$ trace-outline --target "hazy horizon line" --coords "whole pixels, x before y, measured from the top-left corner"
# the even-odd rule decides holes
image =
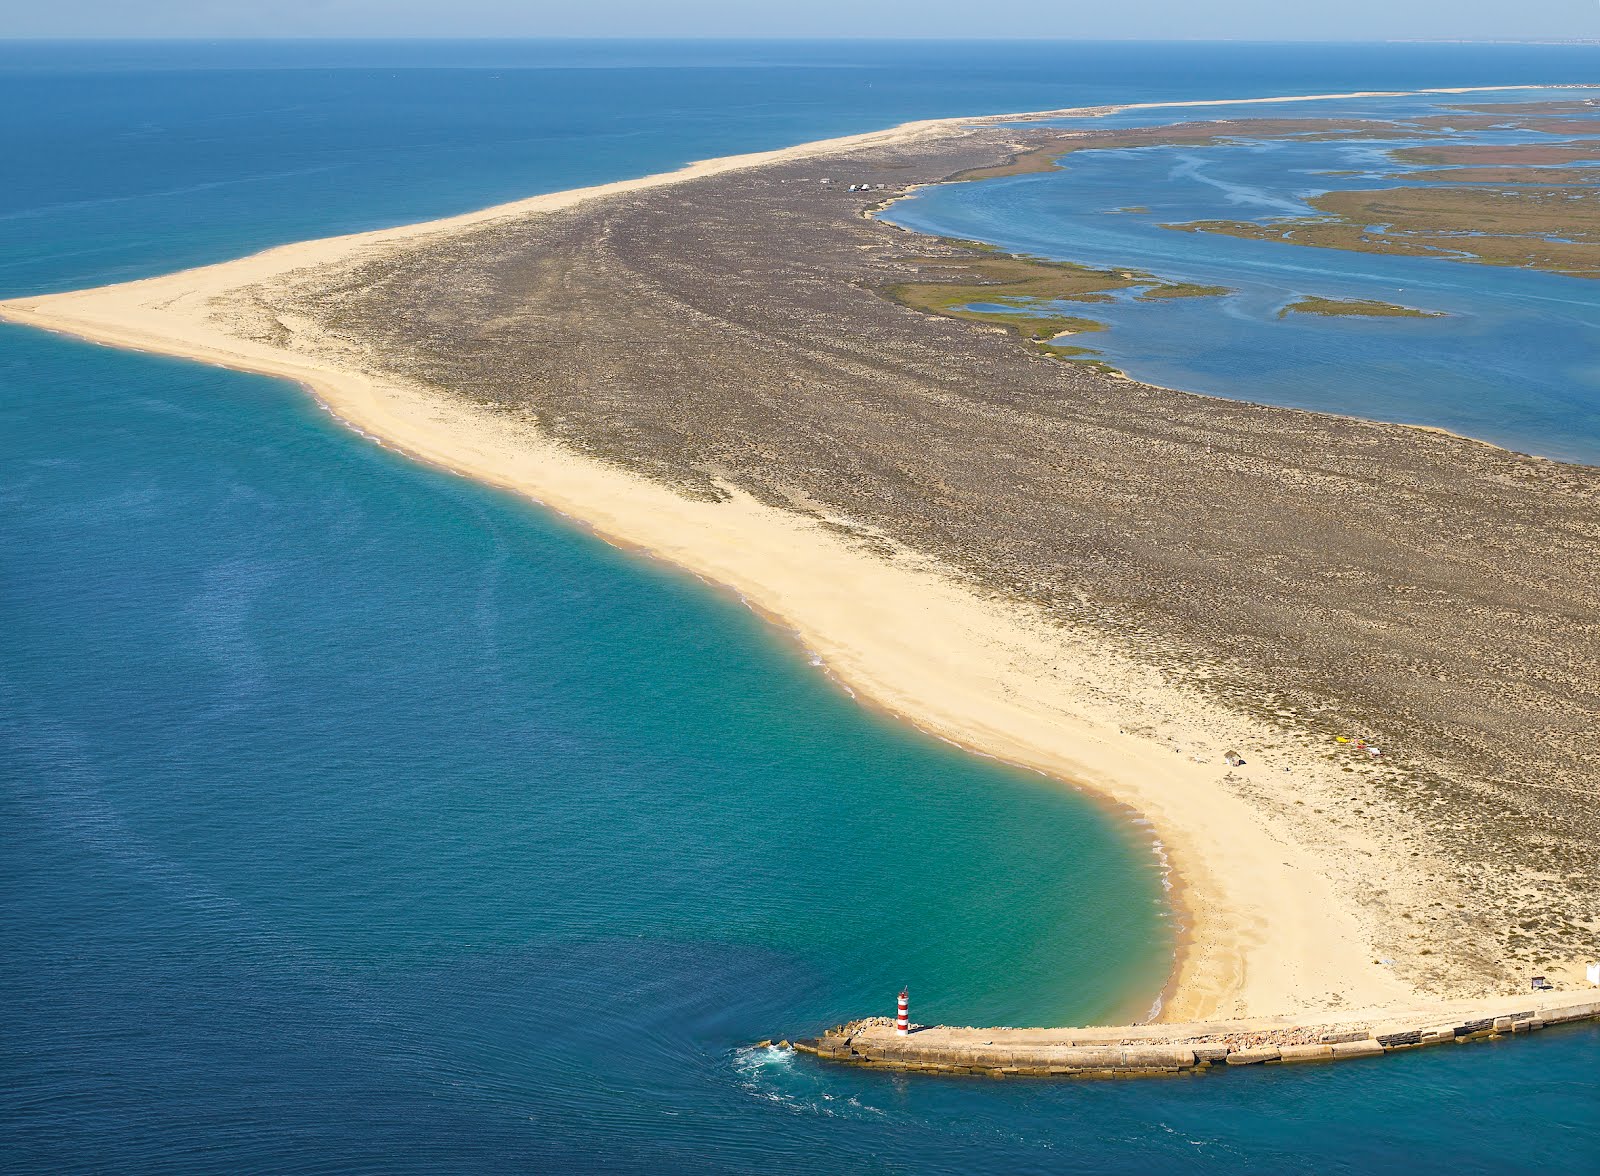
[[[994,35],[934,35],[864,36],[845,34],[704,34],[684,36],[600,34],[478,34],[474,35],[422,34],[368,35],[360,34],[291,34],[268,36],[226,33],[193,33],[189,34],[122,34],[107,36],[52,34],[28,34],[0,37],[0,44],[22,42],[73,43],[178,42],[351,42],[374,43],[431,42],[481,43],[488,42],[586,42],[681,43],[712,42],[815,42],[894,43],[907,41],[957,43],[977,41],[1029,44],[1042,42],[1096,44],[1378,44],[1441,44],[1600,45],[1600,37],[1399,37],[1334,39],[1319,37],[1079,37],[1068,35],[1032,35],[1025,37]]]

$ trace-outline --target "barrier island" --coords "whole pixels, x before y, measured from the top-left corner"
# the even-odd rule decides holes
[[[1071,152],[1266,134],[1439,138],[1433,125],[1247,117],[1272,101],[1251,99],[1227,119],[1136,129],[1061,129],[1034,115],[944,120],[691,166],[677,172],[517,202],[441,221],[282,247],[240,260],[112,287],[9,301],[0,312],[16,322],[298,380],[344,420],[419,458],[513,489],[735,591],[784,624],[857,694],[953,741],[1047,773],[1146,819],[1170,858],[1184,934],[1160,1017],[1173,1024],[1433,1006],[1512,1000],[1536,975],[1570,996],[1595,950],[1600,888],[1600,469],[1542,460],[1442,432],[1193,395],[1100,370],[1072,349],[1100,297],[1212,297],[1138,265],[1099,271],[901,231],[875,215],[919,186],[1052,168]],[[1587,274],[1590,245],[1534,240],[1542,212],[1520,221],[1518,247]],[[1582,117],[1548,109],[1512,112],[1529,120]]]

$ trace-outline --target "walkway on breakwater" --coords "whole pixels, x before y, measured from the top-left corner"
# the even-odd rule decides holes
[[[1600,990],[1580,992],[1538,992],[1524,995],[1323,1013],[1314,1020],[1294,1015],[1208,1022],[1049,1029],[914,1027],[908,1035],[898,1035],[892,1018],[871,1018],[841,1025],[815,1038],[792,1042],[795,1049],[828,1060],[900,1071],[1009,1077],[1116,1077],[1184,1073],[1219,1066],[1325,1061],[1382,1055],[1411,1048],[1526,1033],[1555,1024],[1600,1019]]]

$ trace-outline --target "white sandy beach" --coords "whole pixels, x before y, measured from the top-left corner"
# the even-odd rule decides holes
[[[557,448],[528,424],[368,373],[355,356],[345,365],[296,346],[276,347],[237,336],[213,307],[219,296],[308,268],[337,265],[501,218],[536,215],[591,199],[743,168],[943,133],[983,120],[1086,116],[1128,106],[910,123],[881,132],[696,163],[676,172],[536,197],[427,223],[281,246],[246,258],[132,283],[2,303],[0,317],[121,347],[163,353],[299,381],[343,421],[415,457],[516,492],[581,521],[612,542],[647,551],[739,593],[755,608],[791,628],[834,677],[864,698],[957,743],[1049,774],[1148,819],[1172,864],[1189,934],[1162,1015],[1178,1021],[1276,1014],[1336,1005],[1373,1006],[1416,1001],[1417,994],[1380,955],[1357,895],[1377,879],[1400,895],[1416,859],[1397,860],[1357,825],[1330,820],[1326,837],[1311,838],[1289,816],[1294,797],[1338,797],[1347,790],[1314,748],[1284,747],[1281,734],[1234,716],[1110,652],[1093,634],[1065,631],[1035,612],[981,598],[911,551],[887,560],[814,521],[736,495],[724,503],[689,500],[660,485]],[[1238,106],[1374,95],[1363,94],[1236,100]],[[1247,765],[1231,769],[1221,758],[1230,747],[1246,749]],[[1140,105],[1139,110],[1222,105],[1186,102]],[[309,324],[284,321],[289,335],[310,338]]]

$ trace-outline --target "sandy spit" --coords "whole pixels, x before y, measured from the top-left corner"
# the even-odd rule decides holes
[[[659,485],[556,447],[526,424],[398,382],[238,337],[210,312],[215,297],[299,270],[341,264],[500,219],[546,213],[589,200],[741,169],[953,133],[972,123],[1106,114],[1117,110],[1260,104],[1388,95],[1370,93],[1096,107],[908,123],[888,130],[695,163],[673,172],[525,199],[430,222],[279,246],[241,259],[134,282],[0,303],[3,318],[123,348],[173,355],[297,381],[347,424],[417,458],[511,490],[583,522],[607,540],[646,551],[738,592],[757,610],[783,620],[836,678],[859,695],[953,742],[1032,768],[1135,811],[1149,821],[1179,881],[1186,935],[1161,1010],[1174,1021],[1286,1013],[1336,1003],[1373,1007],[1417,997],[1373,956],[1369,935],[1310,853],[1230,780],[1219,746],[1237,733],[1225,717],[1026,608],[981,598],[911,551],[885,559],[815,523],[737,494],[720,503],[689,500]],[[1115,699],[1140,698],[1168,718],[1158,733],[1133,733]],[[1448,94],[1543,86],[1428,90]]]

